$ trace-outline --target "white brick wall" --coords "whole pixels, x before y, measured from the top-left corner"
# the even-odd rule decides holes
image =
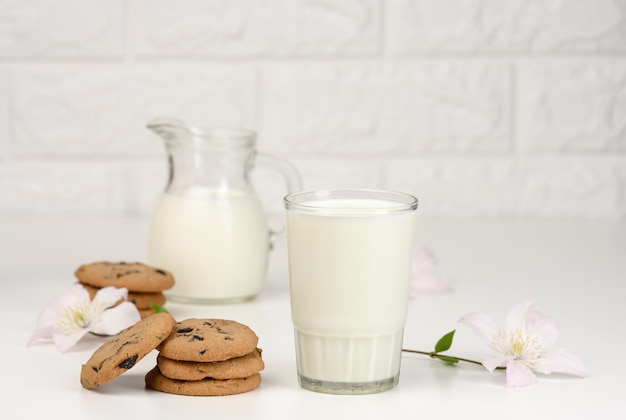
[[[184,0],[0,0],[0,214],[31,213],[78,214],[149,214],[166,178],[163,144],[144,127],[155,116],[174,116],[205,125],[239,126],[259,130],[259,150],[286,157],[299,168],[307,188],[360,187],[404,190],[419,196],[424,215],[471,217],[569,217],[626,219],[626,0]],[[269,211],[279,215],[284,187],[276,176],[260,169],[253,178]]]

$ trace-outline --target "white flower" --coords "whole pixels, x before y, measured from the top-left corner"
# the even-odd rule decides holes
[[[564,349],[552,353],[547,350],[556,340],[559,334],[559,328],[553,319],[535,310],[533,301],[527,301],[513,307],[505,319],[505,326],[503,330],[498,330],[492,317],[486,314],[472,313],[461,318],[459,322],[468,326],[487,344],[497,353],[487,358],[482,362],[483,366],[491,372],[501,365],[506,366],[506,378],[507,386],[524,386],[534,383],[536,379],[534,372],[549,374],[553,372],[558,372],[585,377],[585,368],[583,362],[578,356]]]
[[[28,341],[28,346],[41,339],[52,339],[62,353],[67,351],[89,332],[102,335],[114,335],[129,326],[139,321],[141,317],[135,305],[127,301],[128,290],[124,288],[106,287],[98,290],[92,302],[86,289],[81,284],[76,284],[65,294],[57,298],[50,307],[44,310],[39,316],[36,329]],[[118,305],[114,306],[120,299],[125,300]]]

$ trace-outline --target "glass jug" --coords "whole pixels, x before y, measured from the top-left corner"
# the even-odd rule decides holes
[[[173,288],[165,292],[169,300],[187,303],[224,303],[248,300],[259,294],[264,284],[269,252],[276,233],[270,230],[260,200],[250,185],[248,176],[255,163],[278,170],[285,178],[288,192],[301,189],[300,177],[296,169],[283,159],[256,153],[256,132],[237,129],[219,129],[203,130],[174,119],[155,119],[147,126],[164,140],[168,160],[169,176],[165,190],[161,195],[152,216],[148,252],[149,263],[172,272],[176,281]]]

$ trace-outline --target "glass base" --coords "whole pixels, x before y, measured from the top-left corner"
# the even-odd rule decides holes
[[[316,392],[331,394],[352,395],[358,395],[384,392],[393,388],[399,383],[399,374],[391,378],[369,382],[359,382],[355,383],[347,382],[330,382],[312,379],[302,375],[298,374],[298,380],[299,384],[302,388]]]
[[[249,301],[254,299],[257,295],[246,296],[242,297],[218,298],[204,298],[175,295],[164,293],[168,301],[185,304],[213,305],[224,304],[230,304],[241,303]]]

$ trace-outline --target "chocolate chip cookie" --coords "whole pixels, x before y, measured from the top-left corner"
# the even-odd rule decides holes
[[[147,373],[145,377],[146,387],[159,391],[173,394],[193,396],[221,396],[238,394],[251,391],[258,387],[261,381],[261,376],[257,373],[249,377],[232,379],[220,380],[211,378],[195,381],[187,381],[172,379],[168,378],[162,374],[156,365],[152,370]]]
[[[261,356],[262,350],[257,347],[254,351],[244,356],[216,362],[200,362],[178,361],[166,358],[161,353],[157,357],[157,365],[161,373],[165,376],[171,379],[184,380],[191,381],[200,380],[210,377],[216,379],[224,379],[245,378],[260,372],[265,367]]]
[[[152,293],[161,292],[172,287],[175,281],[173,275],[168,271],[138,262],[129,263],[121,262],[109,262],[103,261],[82,265],[75,271],[75,275],[79,282],[96,287],[103,287],[112,286],[120,288],[125,287],[130,291],[135,292]]]
[[[169,313],[160,312],[143,319],[129,327],[107,341],[95,351],[86,363],[82,365],[80,379],[82,386],[88,389],[93,389],[115,378],[130,369],[169,336],[175,324],[175,320]]]
[[[237,357],[245,356],[255,350],[258,342],[258,337],[249,327],[235,321],[218,319],[203,319],[191,318],[177,322],[171,334],[157,347],[161,354],[168,359],[198,362],[209,362],[222,361]]]

